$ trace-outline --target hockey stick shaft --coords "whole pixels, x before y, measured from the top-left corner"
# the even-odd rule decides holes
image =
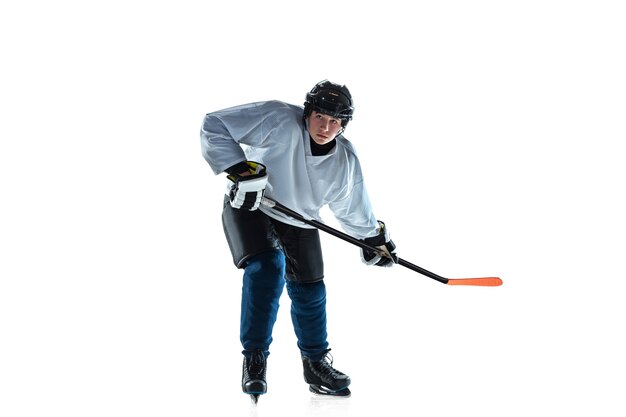
[[[317,228],[343,240],[353,244],[361,248],[387,256],[378,249],[369,245],[358,239],[315,220],[307,219],[301,215],[278,202],[266,197],[262,197],[262,204],[277,211]],[[444,284],[453,285],[493,286],[498,286],[502,284],[501,278],[495,277],[467,278],[457,278],[455,279],[443,277],[398,257],[395,261],[400,265],[440,282]]]

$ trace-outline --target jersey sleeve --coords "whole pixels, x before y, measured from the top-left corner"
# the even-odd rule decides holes
[[[228,168],[247,159],[241,144],[256,145],[264,136],[263,131],[266,119],[264,102],[257,102],[234,107],[210,113],[205,115],[200,134],[202,155],[209,164],[216,175],[223,172]]]
[[[372,207],[364,181],[359,161],[353,148],[349,145],[347,154],[349,162],[348,173],[348,178],[346,182],[346,186],[336,200],[329,202],[329,207],[335,217],[343,229],[349,234],[356,238],[361,239],[374,236],[378,233],[378,223],[373,213]]]

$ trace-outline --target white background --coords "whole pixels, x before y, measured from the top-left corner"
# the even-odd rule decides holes
[[[295,2],[211,1],[10,2],[1,6],[0,149],[0,415],[5,416],[240,416],[356,416],[369,415],[418,416],[624,415],[625,363],[623,282],[625,245],[624,154],[626,96],[625,15],[617,1],[561,1]],[[220,214],[224,177],[214,176],[200,154],[199,129],[205,112],[248,102],[274,98],[301,105],[306,91],[323,78],[346,84],[353,93],[357,112],[346,133],[359,152],[376,215],[387,223],[401,257],[446,277],[501,276],[505,285],[497,288],[449,287],[401,267],[383,269],[362,266],[356,247],[324,235],[330,339],[337,367],[352,376],[352,398],[342,401],[311,398],[304,383],[289,314],[289,298],[283,298],[268,370],[269,392],[254,410],[239,388],[241,360],[238,327],[241,272],[233,267],[221,229]]]

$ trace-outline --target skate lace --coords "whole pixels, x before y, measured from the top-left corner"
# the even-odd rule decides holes
[[[255,350],[252,354],[248,362],[248,372],[250,376],[255,377],[263,374],[265,369],[265,365],[266,359],[263,352],[260,350]]]
[[[330,348],[323,353],[323,357],[319,362],[318,368],[318,372],[323,375],[328,376],[335,378],[344,374],[332,367],[334,359],[330,353],[329,354]]]

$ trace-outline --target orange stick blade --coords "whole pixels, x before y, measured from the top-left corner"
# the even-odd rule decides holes
[[[502,280],[498,277],[483,277],[479,278],[466,278],[448,279],[447,285],[460,285],[483,286],[499,286],[503,284]]]

